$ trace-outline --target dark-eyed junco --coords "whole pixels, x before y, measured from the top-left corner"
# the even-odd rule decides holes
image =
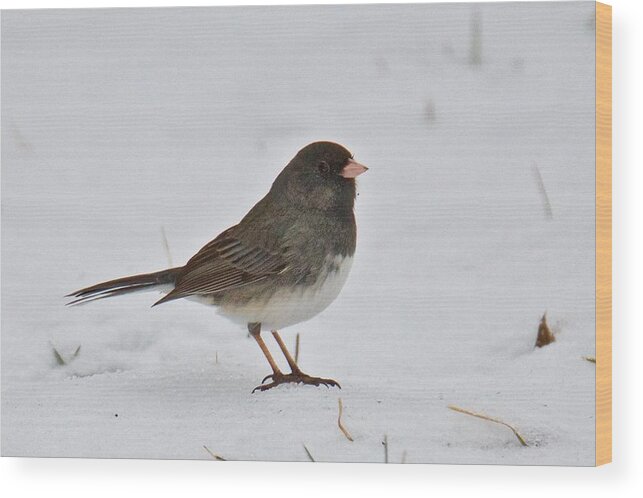
[[[169,292],[153,306],[180,298],[192,298],[217,307],[220,313],[236,322],[246,325],[269,362],[273,372],[256,388],[263,391],[284,383],[294,382],[314,385],[339,386],[335,380],[309,376],[300,370],[278,333],[279,329],[305,321],[317,315],[334,301],[347,279],[356,245],[356,226],[353,210],[356,191],[355,178],[368,169],[354,160],[351,153],[342,146],[331,142],[315,142],[301,149],[278,176],[267,195],[257,203],[238,224],[226,230],[202,248],[185,266],[103,282],[77,291],[69,295],[78,298],[68,304],[77,304],[142,290],[159,289]],[[271,331],[291,370],[288,374],[282,373],[260,335],[262,327]]]

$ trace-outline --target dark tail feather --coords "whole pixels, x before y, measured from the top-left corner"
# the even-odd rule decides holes
[[[68,305],[75,305],[82,304],[96,300],[151,289],[158,286],[173,285],[179,272],[183,268],[179,267],[152,273],[130,276],[104,282],[74,292],[64,297],[75,297],[76,299],[66,304]]]

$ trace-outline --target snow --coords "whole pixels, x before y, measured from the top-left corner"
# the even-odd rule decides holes
[[[594,461],[594,365],[581,357],[594,355],[594,43],[592,2],[475,5],[482,22],[482,64],[472,67],[468,59],[473,7],[465,4],[275,8],[55,10],[2,12],[2,455],[210,459],[203,446],[229,460],[308,460],[303,444],[317,461],[383,462],[386,435],[390,462],[592,465]],[[295,334],[301,333],[300,365],[306,373],[337,379],[342,390],[293,385],[250,394],[270,368],[246,331],[198,303],[181,300],[151,309],[155,294],[132,295],[73,308],[64,307],[64,294],[98,281],[168,267],[160,230],[166,231],[173,264],[181,264],[218,233],[238,221],[265,192],[284,164],[306,143],[325,138],[345,144],[370,171],[359,178],[358,246],[349,280],[336,301],[315,319],[283,330],[284,340],[294,348]],[[449,404],[484,413],[514,425],[530,445],[523,448],[508,428],[449,410]],[[557,342],[536,351],[533,346],[540,317],[546,311]],[[533,168],[539,168],[554,217],[547,219]],[[350,443],[337,427],[338,397],[344,404],[343,422],[355,440]],[[67,364],[56,362],[53,347]]]

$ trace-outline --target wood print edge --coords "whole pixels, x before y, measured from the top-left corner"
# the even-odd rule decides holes
[[[596,2],[596,9],[596,245],[596,431],[596,447],[595,462],[597,466],[611,462],[612,458],[612,289],[612,239],[611,210],[612,164],[612,59],[612,6]]]

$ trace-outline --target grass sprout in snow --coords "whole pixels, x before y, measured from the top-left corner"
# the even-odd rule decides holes
[[[61,353],[52,345],[52,352],[57,365],[60,366],[64,366],[75,359],[78,355],[82,346],[79,345],[69,359],[65,359]]]
[[[546,312],[542,317],[539,326],[535,346],[540,348],[549,344],[555,341],[555,336],[551,331],[547,323],[546,318]]]

